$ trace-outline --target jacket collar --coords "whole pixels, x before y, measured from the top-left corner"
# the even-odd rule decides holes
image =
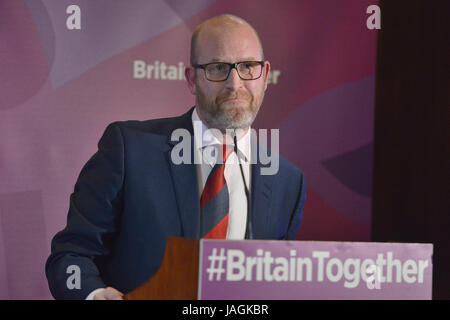
[[[182,236],[188,238],[199,238],[200,227],[200,204],[198,190],[198,183],[197,170],[193,160],[194,154],[194,132],[192,124],[192,113],[195,107],[192,107],[188,112],[179,117],[175,118],[171,127],[172,131],[167,133],[166,146],[164,150],[165,156],[169,166],[182,226]],[[253,229],[253,235],[255,239],[267,238],[267,226],[270,209],[272,194],[272,185],[275,176],[262,175],[261,170],[264,166],[258,161],[251,165],[252,178],[251,179],[251,213]],[[171,140],[172,133],[175,129],[185,129],[190,133],[189,138],[191,151],[190,155],[191,159],[191,164],[176,164],[172,161],[171,154],[175,146],[180,142]],[[253,145],[251,159],[258,159],[259,148],[264,148],[263,152],[267,151],[263,146],[259,145],[257,140],[253,137],[252,144]]]

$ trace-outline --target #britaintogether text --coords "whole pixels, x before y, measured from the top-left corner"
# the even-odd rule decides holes
[[[255,256],[246,256],[242,250],[234,249],[214,248],[212,254],[208,256],[209,266],[206,270],[209,281],[254,281],[279,282],[283,281],[298,282],[304,281],[309,282],[316,281],[321,282],[325,281],[338,282],[344,277],[343,285],[347,288],[356,288],[359,284],[361,279],[367,283],[373,278],[374,272],[380,283],[392,283],[395,278],[396,283],[405,282],[409,284],[416,283],[423,283],[425,270],[429,265],[428,260],[416,260],[409,259],[403,262],[394,258],[392,252],[387,252],[386,256],[382,253],[378,253],[376,261],[370,259],[348,258],[343,261],[338,258],[330,258],[330,251],[312,251],[312,257],[297,257],[297,250],[290,250],[290,257],[273,257],[270,251],[258,249]]]

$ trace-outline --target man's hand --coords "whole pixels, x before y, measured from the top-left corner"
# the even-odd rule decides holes
[[[123,300],[123,293],[122,293],[114,288],[110,287],[108,287],[96,293],[93,299],[94,300]]]

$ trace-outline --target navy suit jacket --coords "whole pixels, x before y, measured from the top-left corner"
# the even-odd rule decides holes
[[[58,299],[85,299],[90,292],[101,287],[111,286],[124,293],[128,293],[147,281],[158,269],[162,261],[167,236],[199,238],[200,212],[196,164],[174,164],[171,160],[170,153],[177,141],[171,141],[171,133],[178,128],[187,129],[191,134],[191,147],[193,151],[192,109],[180,117],[140,121],[115,122],[108,126],[98,144],[98,150],[82,169],[71,195],[66,227],[54,236],[51,247],[51,253],[46,264],[46,274],[52,295]],[[279,171],[274,175],[261,175],[261,163],[252,164],[251,203],[253,233],[254,239],[295,239],[300,227],[306,190],[304,177],[301,171],[280,156]],[[78,265],[81,277],[80,288],[68,289],[68,278],[76,274],[68,266]],[[69,282],[75,283],[72,277]]]

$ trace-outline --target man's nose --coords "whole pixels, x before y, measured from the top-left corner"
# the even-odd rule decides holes
[[[227,80],[226,81],[226,87],[231,89],[235,89],[241,87],[242,85],[242,80],[239,75],[236,69],[235,68],[231,69],[231,70]]]

